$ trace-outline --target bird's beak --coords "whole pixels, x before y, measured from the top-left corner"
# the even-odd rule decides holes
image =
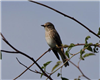
[[[40,26],[44,27],[46,26],[42,25]]]

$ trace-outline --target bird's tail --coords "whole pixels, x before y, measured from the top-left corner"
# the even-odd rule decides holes
[[[67,60],[66,56],[65,57],[64,50],[62,49],[59,50],[59,53],[62,59],[63,63],[65,63],[64,65],[66,67],[69,66],[69,63],[65,61]],[[65,62],[66,62],[66,63]]]

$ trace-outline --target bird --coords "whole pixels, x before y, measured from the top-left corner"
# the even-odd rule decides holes
[[[69,66],[69,63],[65,61],[68,59],[66,57],[64,53],[64,49],[63,48],[58,48],[59,46],[62,46],[62,42],[60,37],[57,31],[52,23],[51,22],[46,22],[44,25],[41,25],[42,27],[44,27],[45,30],[45,38],[48,45],[49,45],[50,48],[52,49],[53,52],[59,61],[60,59],[59,55],[61,56],[63,63],[66,62],[64,65],[65,67]],[[59,55],[58,54],[59,53]],[[57,46],[58,46],[58,47]]]

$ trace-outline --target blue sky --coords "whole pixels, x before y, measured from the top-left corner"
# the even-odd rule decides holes
[[[99,42],[99,38],[98,38],[92,34],[80,25],[74,21],[55,12],[51,10],[36,4],[27,1],[23,1],[17,2],[19,1],[14,2],[10,1],[6,2],[8,1],[2,2],[1,8],[2,32],[3,34],[10,43],[19,50],[29,55],[35,59],[36,59],[46,51],[49,47],[46,42],[45,39],[45,34],[44,29],[41,25],[47,22],[52,22],[55,26],[56,30],[58,31],[61,37],[63,44],[68,44],[73,43],[77,44],[78,43],[84,43],[84,40],[87,35],[91,36],[91,38],[87,41],[94,43],[95,43]],[[78,2],[80,1],[43,1],[40,3],[43,3],[52,7],[66,14],[75,18],[84,24],[96,33],[98,32],[99,24],[99,2],[84,1]],[[28,66],[33,63],[31,61],[25,57],[19,54],[9,54],[3,53],[2,56],[3,56],[2,61],[2,79],[13,79],[17,76],[23,71],[26,69],[18,63],[16,59],[16,57],[23,63]],[[98,79],[99,77],[99,54],[95,54],[97,55],[84,59],[86,60],[80,62],[80,67],[84,73],[86,75],[91,79]],[[66,78],[72,79],[76,78],[81,74],[76,67],[74,67],[70,62],[70,66],[66,68],[64,66],[63,69],[63,77],[68,77]],[[42,66],[44,62],[51,61],[53,62],[47,67],[47,69],[50,72],[55,63],[58,61],[52,51],[50,51],[37,62]],[[20,79],[40,79],[40,75],[38,74],[33,73],[29,71],[28,70],[25,74],[20,77]],[[72,54],[79,52],[81,48],[84,48],[81,46],[72,48],[71,53],[74,53]],[[79,60],[79,54],[71,59],[75,64],[77,64]],[[2,40],[2,49],[9,50],[13,50],[7,46]],[[39,70],[35,64],[31,69],[35,70]],[[58,79],[60,78],[56,77],[57,73],[56,73],[51,77],[54,79]],[[45,79],[45,77],[42,78]],[[61,71],[56,71],[59,72]]]

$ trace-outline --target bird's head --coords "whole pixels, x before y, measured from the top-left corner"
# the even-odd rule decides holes
[[[45,23],[44,25],[40,25],[42,26],[46,29],[55,29],[54,25],[50,22]]]

